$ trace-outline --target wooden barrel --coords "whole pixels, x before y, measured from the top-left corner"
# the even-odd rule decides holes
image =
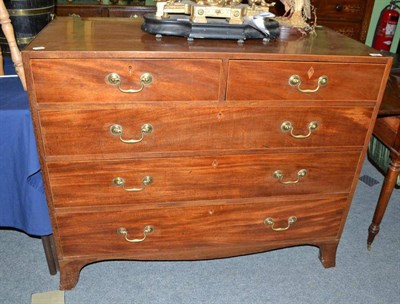
[[[10,16],[19,49],[22,50],[52,19],[54,15],[55,0],[3,0]],[[3,54],[10,54],[10,50],[4,34],[0,27],[0,44]]]

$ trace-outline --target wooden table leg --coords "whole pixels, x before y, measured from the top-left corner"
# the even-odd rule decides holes
[[[5,74],[4,73],[3,58],[1,48],[0,49],[0,76]]]
[[[44,250],[50,274],[53,275],[57,274],[57,268],[58,270],[57,263],[57,259],[55,254],[53,242],[52,235],[47,235],[49,236],[43,236],[41,237]]]
[[[382,220],[395,185],[400,172],[400,158],[396,157],[392,155],[391,158],[391,162],[388,169],[380,194],[376,209],[373,218],[372,222],[369,228],[369,233],[367,242],[368,250],[371,250],[372,243],[375,237],[378,233],[380,228],[380,224]]]

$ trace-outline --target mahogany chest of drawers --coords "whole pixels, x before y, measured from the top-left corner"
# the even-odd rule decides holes
[[[124,259],[139,260],[193,260],[235,256],[298,245],[312,245],[320,247],[320,258],[324,267],[335,266],[336,251],[345,222],[390,68],[391,58],[369,56],[372,49],[331,30],[319,29],[316,37],[293,36],[265,44],[260,40],[250,40],[241,45],[235,41],[199,40],[191,41],[178,37],[163,37],[159,39],[140,30],[140,21],[114,19],[98,20],[59,17],[45,28],[23,52],[30,101],[60,269],[61,289],[74,288],[82,267],[95,261]]]
[[[365,42],[367,35],[375,0],[311,0],[311,4],[315,6],[317,17],[317,24],[325,26],[345,35],[362,42]]]

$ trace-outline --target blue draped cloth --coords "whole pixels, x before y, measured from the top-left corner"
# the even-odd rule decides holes
[[[44,236],[52,233],[40,167],[27,95],[23,89],[19,77],[0,77],[0,227],[10,227],[20,229],[31,235]],[[5,73],[15,73],[9,59],[5,58]]]

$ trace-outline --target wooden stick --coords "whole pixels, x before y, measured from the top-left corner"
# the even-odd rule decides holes
[[[2,30],[5,36],[10,48],[11,58],[14,64],[15,70],[21,81],[24,89],[26,92],[26,83],[21,54],[16,42],[14,31],[11,21],[9,17],[9,14],[4,4],[3,0],[0,0],[0,22]]]
[[[1,48],[0,49],[0,75],[4,75],[3,60]]]

